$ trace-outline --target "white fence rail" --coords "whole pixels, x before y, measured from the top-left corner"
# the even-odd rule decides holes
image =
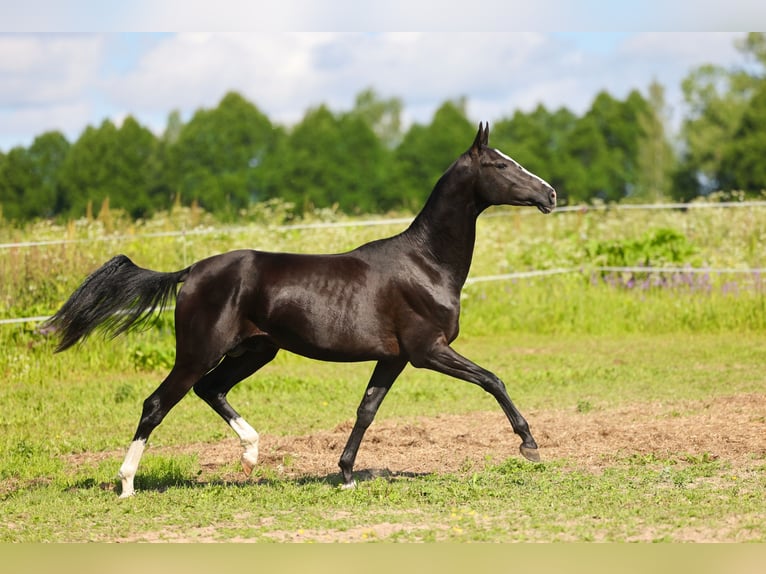
[[[554,213],[565,213],[609,210],[642,210],[727,208],[766,207],[766,201],[743,201],[712,203],[699,202],[691,203],[637,204],[565,206],[557,209]],[[221,228],[180,231],[160,232],[132,235],[124,235],[82,239],[33,241],[9,243],[0,243],[0,249],[20,248],[108,241],[117,241],[146,238],[195,236],[222,232]],[[698,273],[733,274],[745,273],[750,274],[764,274],[766,269],[749,269],[727,268],[722,269],[681,267],[676,268],[626,267],[589,267],[587,271],[604,272]],[[333,222],[304,223],[274,226],[275,230],[291,230],[358,227],[409,224],[413,218],[389,218],[385,219]],[[551,276],[579,272],[583,272],[583,268],[558,268],[560,269],[534,270],[468,278],[467,285],[483,282]],[[47,316],[0,319],[0,325],[47,321]],[[237,233],[251,231],[252,226],[238,226],[223,229],[228,233]],[[527,212],[501,212],[484,215],[486,217],[498,217]]]
[[[235,234],[254,230],[252,226],[233,226],[225,228],[200,229],[160,232],[130,235],[120,235],[91,238],[64,240],[53,240],[0,243],[0,249],[39,247],[40,246],[87,243],[94,242],[133,240],[147,238],[196,236],[223,232]],[[694,209],[766,207],[766,201],[743,201],[712,203],[700,202],[686,203],[597,205],[564,206],[556,209],[552,214],[573,213],[581,213],[591,211],[618,210],[639,210]],[[334,222],[301,223],[275,226],[271,228],[278,231],[333,228],[343,228],[409,224],[413,218],[387,218],[382,219]],[[482,217],[501,217],[517,214],[537,213],[531,211],[505,211],[487,214]]]
[[[678,274],[691,273],[700,274],[704,273],[713,274],[739,274],[762,275],[766,276],[766,268],[752,268],[748,269],[734,268],[714,268],[706,267],[702,268],[684,267],[635,267],[596,266],[592,267],[560,268],[543,270],[534,270],[476,277],[469,277],[466,281],[466,285],[484,282],[501,281],[516,279],[524,279],[538,277],[547,277],[564,274],[591,272],[608,272]],[[44,322],[50,316],[36,316],[33,317],[0,319],[0,325]]]

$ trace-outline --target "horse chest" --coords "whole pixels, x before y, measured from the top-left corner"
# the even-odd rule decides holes
[[[403,324],[409,325],[414,321],[420,324],[421,329],[443,333],[448,340],[452,340],[457,335],[460,310],[460,303],[459,292],[453,292],[444,286],[425,283],[412,283],[401,285],[398,298],[399,315]]]

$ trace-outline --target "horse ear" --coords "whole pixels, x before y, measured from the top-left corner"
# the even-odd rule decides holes
[[[487,139],[485,135],[483,124],[480,122],[478,131],[476,135],[475,139],[471,147],[470,151],[475,153],[479,151],[484,144],[485,147]]]
[[[483,146],[488,147],[489,133],[489,122],[486,122],[485,124],[481,142]],[[480,127],[480,132],[481,130],[481,125]]]

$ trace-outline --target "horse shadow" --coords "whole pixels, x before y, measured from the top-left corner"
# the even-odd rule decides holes
[[[218,478],[202,480],[187,476],[181,477],[173,471],[159,471],[148,475],[137,475],[135,479],[136,491],[162,493],[172,488],[201,489],[215,486],[228,488],[241,489],[261,486],[266,487],[289,485],[298,486],[326,485],[340,490],[344,483],[341,472],[337,472],[320,475],[309,474],[293,477],[256,476],[246,480]],[[353,471],[356,484],[378,480],[382,480],[390,483],[421,478],[434,474],[427,472],[395,471],[386,468],[370,468]],[[67,487],[67,491],[91,490],[95,488],[120,494],[121,486],[119,479],[109,482],[99,482],[93,478],[86,478],[74,482]]]

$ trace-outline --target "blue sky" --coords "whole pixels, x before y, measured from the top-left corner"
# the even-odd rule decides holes
[[[705,31],[739,29],[765,15],[766,8],[750,0],[728,0],[724,10],[713,0],[631,2],[539,0],[533,3],[508,0],[479,0],[452,4],[447,0],[391,0],[369,3],[352,0],[215,0],[137,0],[129,4],[104,0],[26,0],[22,3],[0,0],[0,151],[19,145],[27,146],[44,131],[60,130],[73,142],[88,125],[97,125],[107,118],[119,124],[128,114],[160,134],[171,111],[178,109],[186,120],[199,108],[214,107],[228,90],[238,90],[274,121],[288,126],[300,120],[308,108],[326,104],[336,111],[349,110],[357,93],[371,86],[383,97],[399,97],[404,103],[404,124],[429,122],[435,109],[447,99],[466,97],[470,119],[494,121],[541,104],[553,109],[564,106],[581,114],[602,89],[621,99],[633,88],[645,92],[653,79],[663,83],[675,126],[682,115],[681,80],[695,67],[708,62],[729,67],[743,62],[733,43],[745,33]],[[641,28],[680,31],[640,32]],[[697,19],[688,19],[683,7]]]

